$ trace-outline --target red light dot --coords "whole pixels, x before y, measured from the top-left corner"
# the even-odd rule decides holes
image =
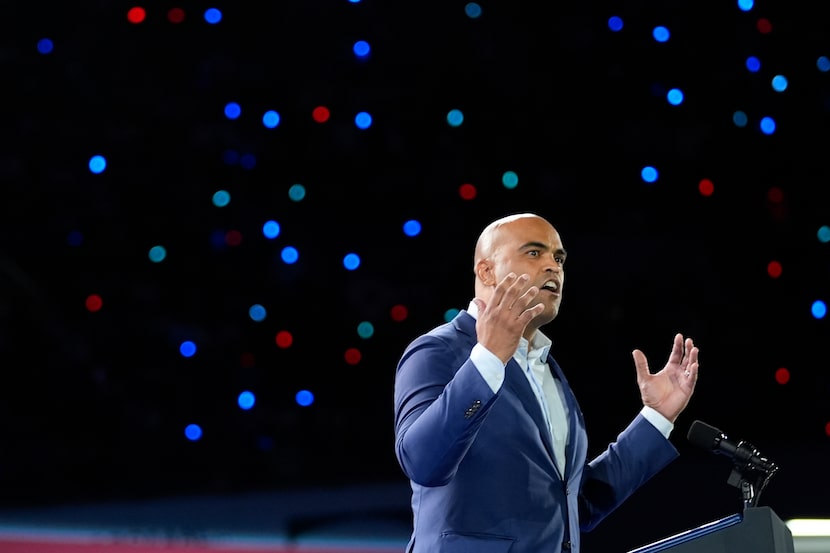
[[[399,322],[405,320],[408,315],[408,310],[405,306],[401,305],[394,305],[390,311],[391,318],[395,321]]]
[[[356,348],[350,348],[346,350],[344,357],[346,362],[350,365],[356,365],[360,362],[361,358],[361,352]]]
[[[287,331],[280,331],[276,334],[275,341],[277,346],[284,349],[290,347],[293,342],[293,337],[291,333]]]
[[[240,365],[244,368],[251,368],[255,366],[255,356],[251,353],[247,352],[240,355]]]
[[[773,187],[768,190],[767,196],[769,201],[778,204],[784,201],[784,195],[783,190],[778,187]]]
[[[185,13],[183,9],[179,8],[173,8],[168,11],[167,17],[170,22],[176,24],[181,23],[185,18]]]
[[[477,196],[477,192],[476,187],[468,183],[464,183],[459,188],[459,194],[462,199],[467,200],[472,200]]]
[[[782,265],[777,261],[772,260],[768,265],[767,272],[771,278],[777,278],[781,276],[782,272]]]
[[[323,106],[317,106],[312,112],[312,116],[315,122],[319,123],[323,123],[327,121],[330,117],[330,113],[329,109]]]
[[[825,433],[829,438],[830,436],[830,422],[828,422],[825,426]]]
[[[698,187],[700,194],[707,197],[712,195],[714,191],[714,184],[710,179],[704,178],[699,183]]]
[[[790,373],[788,369],[782,367],[776,370],[775,375],[775,379],[777,383],[783,385],[789,382],[790,378]]]
[[[127,13],[127,18],[129,22],[136,24],[140,23],[144,21],[146,17],[146,11],[141,7],[132,7]]]
[[[768,19],[764,18],[760,18],[757,23],[757,27],[758,31],[764,34],[770,33],[772,30],[772,24]]]
[[[226,233],[225,237],[225,241],[227,245],[232,246],[238,246],[242,241],[242,235],[239,231],[231,230]]]
[[[97,294],[90,294],[85,301],[85,305],[88,311],[93,312],[97,312],[102,308],[103,302],[101,297]]]

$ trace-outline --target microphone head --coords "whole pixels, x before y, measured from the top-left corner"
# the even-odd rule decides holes
[[[692,423],[687,435],[687,439],[693,444],[707,450],[714,450],[717,446],[719,442],[724,436],[722,431],[698,420]]]

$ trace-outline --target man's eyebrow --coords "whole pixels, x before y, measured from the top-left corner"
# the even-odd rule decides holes
[[[546,250],[550,249],[548,245],[540,242],[528,242],[523,245],[520,249],[524,250],[529,248]],[[558,255],[567,256],[567,251],[563,248],[558,248],[553,252]]]

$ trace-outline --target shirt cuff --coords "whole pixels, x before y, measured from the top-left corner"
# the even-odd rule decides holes
[[[505,374],[505,366],[499,358],[478,342],[473,348],[470,354],[470,358],[474,365],[478,370],[482,377],[494,393],[498,392],[503,383]]]
[[[674,427],[673,423],[666,418],[654,409],[648,406],[643,406],[641,413],[644,417],[648,421],[663,434],[666,439],[668,439]]]

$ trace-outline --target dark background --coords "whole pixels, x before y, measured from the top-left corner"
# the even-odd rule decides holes
[[[630,350],[644,349],[655,369],[663,366],[675,332],[691,335],[702,350],[699,389],[672,437],[683,455],[591,535],[585,544],[637,545],[736,511],[741,494],[726,484],[730,463],[686,444],[686,430],[698,418],[752,444],[783,467],[761,498],[783,517],[828,515],[828,322],[809,313],[812,301],[828,299],[828,246],[817,239],[818,228],[829,223],[826,127],[830,113],[830,75],[816,68],[818,56],[830,55],[825,14],[765,1],[744,12],[733,2],[582,2],[565,6],[524,1],[483,3],[481,18],[466,17],[463,2],[225,2],[219,24],[206,24],[201,3],[146,3],[147,20],[131,25],[124,2],[5,3],[0,14],[3,77],[0,225],[0,501],[7,506],[403,480],[393,454],[392,385],[396,361],[409,339],[443,321],[446,310],[465,308],[472,294],[471,257],[476,236],[489,220],[516,211],[534,211],[552,220],[570,253],[563,311],[546,330],[586,415],[595,454],[604,449],[640,408]],[[281,223],[281,236],[268,241],[259,230],[269,218]],[[257,394],[253,410],[239,410],[235,397],[245,389]],[[298,264],[284,265],[278,252],[289,244],[301,251]],[[227,151],[254,156],[253,168],[225,162]],[[279,127],[266,130],[259,118],[270,108],[282,115]],[[350,50],[357,39],[370,42],[370,58],[360,61]],[[299,389],[313,390],[316,403],[303,409],[293,399]],[[146,253],[159,243],[169,251],[164,263],[151,264]],[[86,163],[97,153],[108,159],[104,173],[91,174]],[[257,324],[246,315],[254,302],[267,307],[268,317]],[[422,222],[422,235],[407,238],[401,227],[410,218]],[[362,256],[359,270],[346,271],[340,261],[350,251]],[[217,209],[210,198],[219,188],[231,192],[230,205]],[[372,128],[360,131],[353,122],[359,110],[373,114]],[[273,340],[279,330],[293,332],[293,346],[280,350]],[[682,106],[669,105],[664,93],[675,86],[686,94]],[[243,236],[238,247],[211,238],[235,229]],[[332,110],[329,122],[314,123],[310,112],[321,104]],[[644,183],[639,171],[648,164],[660,169],[658,182]],[[775,117],[777,131],[766,136],[757,125],[762,116]],[[198,344],[196,356],[183,358],[177,348],[187,338]],[[650,34],[655,25],[667,25],[672,38],[660,44]],[[298,182],[308,191],[302,202],[290,201],[287,189]],[[779,94],[769,84],[775,74],[785,74],[791,85]],[[100,294],[104,308],[92,313],[84,305],[89,294]],[[355,331],[362,320],[374,324],[375,335],[363,340]],[[185,21],[170,24],[165,15],[173,6],[185,9]],[[205,430],[197,443],[184,438],[190,422]],[[408,307],[408,318],[395,322],[389,312],[395,304]],[[451,108],[465,113],[460,128],[446,124]],[[222,114],[231,100],[243,107],[236,121]],[[508,169],[520,177],[514,190],[500,183]],[[473,201],[458,196],[463,182],[477,187]],[[53,39],[54,52],[38,54],[37,40]],[[766,274],[772,259],[784,265],[780,279]],[[763,62],[757,74],[743,66],[750,54]],[[359,364],[344,361],[347,347],[361,350]],[[704,177],[715,183],[708,198],[697,189]],[[623,17],[622,32],[608,30],[611,15]],[[780,366],[792,375],[784,386],[773,377]],[[748,114],[745,128],[732,123],[736,109]],[[757,30],[761,18],[772,24],[769,34]]]

